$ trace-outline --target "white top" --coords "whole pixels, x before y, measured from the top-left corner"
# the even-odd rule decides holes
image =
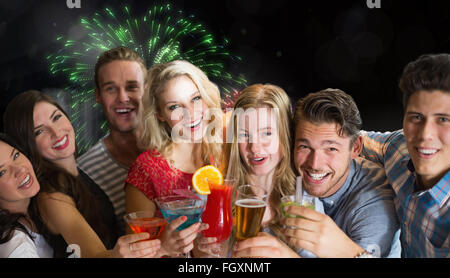
[[[53,250],[47,243],[42,235],[32,232],[29,233],[34,237],[34,241],[25,233],[19,230],[15,230],[13,237],[7,242],[3,244],[0,244],[0,258],[53,258]]]

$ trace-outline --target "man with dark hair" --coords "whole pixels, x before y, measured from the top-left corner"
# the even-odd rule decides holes
[[[104,190],[113,204],[118,222],[125,232],[125,225],[123,218],[125,211],[125,205],[124,182],[127,176],[130,165],[134,162],[141,151],[137,146],[137,137],[142,128],[141,122],[142,104],[142,99],[147,82],[147,70],[143,59],[134,51],[125,47],[118,47],[101,53],[95,66],[95,99],[102,107],[109,126],[109,133],[90,149],[77,160],[79,167]]]
[[[293,157],[296,169],[302,177],[303,188],[308,194],[319,198],[323,205],[323,213],[310,208],[298,206],[287,206],[286,214],[297,216],[282,219],[281,223],[287,227],[281,231],[291,248],[270,234],[266,234],[235,244],[234,256],[261,257],[267,256],[284,257],[312,256],[307,251],[311,252],[318,257],[400,257],[401,250],[399,238],[400,232],[394,205],[394,192],[388,182],[383,168],[372,162],[359,157],[363,142],[359,134],[362,123],[358,109],[353,99],[341,90],[327,89],[316,93],[312,93],[297,102],[294,118],[295,137]],[[291,251],[296,248],[297,253]]]
[[[294,151],[294,162],[297,170],[303,178],[303,188],[310,195],[319,197],[323,204],[325,214],[303,207],[289,207],[288,213],[297,215],[304,218],[287,218],[286,226],[295,226],[297,229],[287,229],[286,234],[293,245],[310,251],[320,257],[364,257],[369,253],[382,257],[400,257],[399,228],[393,201],[393,191],[382,168],[374,163],[358,157],[362,147],[362,142],[359,133],[362,123],[359,111],[353,99],[341,90],[327,89],[316,93],[311,93],[297,103],[294,119],[295,134]]]
[[[450,257],[450,214],[449,207],[450,185],[450,54],[438,54],[436,55],[424,55],[406,66],[400,79],[399,86],[403,94],[403,103],[405,111],[403,122],[403,130],[383,133],[371,132],[362,132],[364,147],[362,153],[365,157],[383,165],[389,180],[395,192],[395,204],[401,228],[402,257]]]

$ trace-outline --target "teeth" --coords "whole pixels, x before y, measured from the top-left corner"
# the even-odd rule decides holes
[[[130,109],[116,109],[116,112],[119,113],[128,113],[132,110]]]
[[[316,180],[320,180],[325,177],[328,173],[318,174],[313,174],[308,172],[308,174],[312,179]]]
[[[190,128],[197,126],[199,123],[200,125],[201,119],[199,119],[199,120],[191,124],[188,124],[187,127]]]
[[[61,141],[54,145],[53,144],[53,148],[56,148],[61,146],[65,144],[67,140],[67,134]]]
[[[419,152],[427,155],[433,154],[437,152],[437,150],[433,149],[418,149]]]
[[[26,177],[19,186],[20,187],[21,187],[27,183],[28,183],[30,179],[30,175],[27,175]]]
[[[261,161],[265,158],[253,158],[254,161]]]

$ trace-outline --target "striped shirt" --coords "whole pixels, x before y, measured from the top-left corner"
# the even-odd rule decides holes
[[[77,159],[78,167],[84,171],[93,181],[99,185],[109,198],[114,208],[119,228],[120,226],[119,236],[125,234],[125,224],[124,220],[125,208],[125,199],[124,182],[128,174],[128,167],[116,161],[109,152],[106,147],[104,141],[105,137],[103,137],[90,149]]]
[[[449,198],[450,194],[450,170],[432,188],[422,191],[417,190],[417,175],[408,152],[402,129],[397,131],[384,133],[376,132],[361,132],[364,145],[362,155],[369,159],[384,165],[387,176],[396,194],[395,204],[401,228],[402,257],[450,257],[450,244],[449,240],[450,224]]]

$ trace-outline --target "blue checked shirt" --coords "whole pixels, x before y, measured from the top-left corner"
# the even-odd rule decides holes
[[[440,181],[427,191],[417,191],[417,176],[406,146],[406,142],[402,130],[397,131],[384,133],[376,132],[361,132],[363,139],[364,147],[362,152],[363,156],[384,166],[389,181],[393,188],[396,195],[395,200],[395,205],[401,228],[402,257],[431,257],[450,258],[450,244],[449,240],[450,224],[449,198],[450,194],[450,170],[445,174]]]

